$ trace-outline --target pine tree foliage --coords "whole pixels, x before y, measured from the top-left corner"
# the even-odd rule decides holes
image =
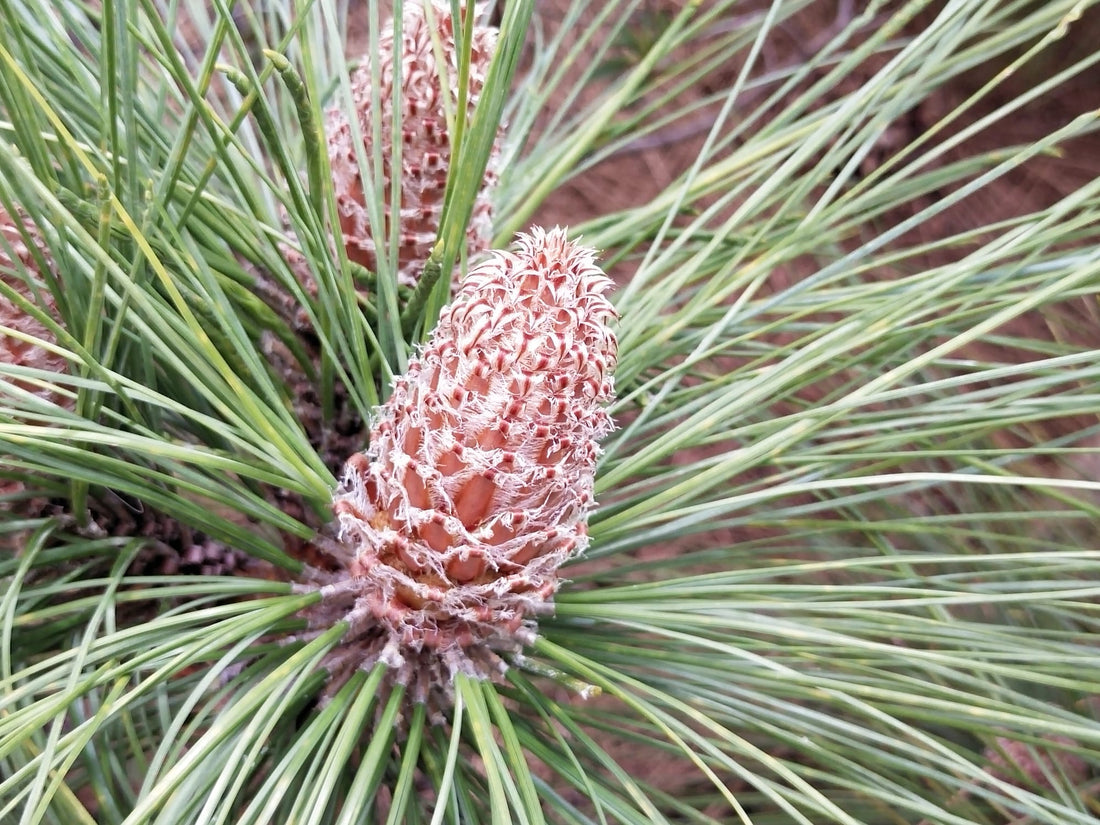
[[[1086,825],[1100,812],[1100,663],[1094,638],[1100,623],[1100,419],[1100,179],[1081,153],[1100,115],[1089,95],[1100,52],[1076,48],[1098,14],[1091,0],[898,2],[504,2],[469,14],[450,1],[423,10],[453,19],[454,51],[432,39],[449,152],[435,241],[415,286],[403,278],[398,177],[403,83],[383,74],[383,33],[406,17],[374,1],[2,0],[0,15],[0,823],[641,823]],[[370,425],[433,332],[456,283],[478,262],[468,229],[491,214],[495,249],[536,225],[553,193],[597,178],[603,165],[676,141],[697,141],[691,164],[645,201],[569,226],[616,280],[618,361],[584,554],[562,567],[552,612],[491,678],[449,673],[445,704],[425,706],[383,660],[360,659],[349,617],[324,608],[340,557],[333,504],[341,462],[366,449]],[[375,132],[350,141],[361,177],[373,268],[349,259],[327,141],[333,110]],[[1084,172],[1023,206],[995,197],[1027,171],[1067,168]],[[1033,108],[1057,98],[1077,107],[1043,132],[1016,137]],[[371,106],[388,89],[390,119],[354,119],[368,74]],[[498,26],[489,66],[474,65],[475,26]],[[797,21],[825,5],[841,14],[805,42]]]

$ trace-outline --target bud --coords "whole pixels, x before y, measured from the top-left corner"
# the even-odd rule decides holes
[[[350,458],[334,500],[340,541],[349,558],[357,612],[368,615],[386,650],[377,657],[396,667],[423,667],[424,650],[447,668],[447,681],[460,671],[486,679],[501,663],[491,650],[515,650],[533,637],[533,615],[546,609],[559,584],[558,569],[563,562],[585,549],[599,439],[614,428],[602,405],[612,397],[617,344],[608,324],[616,315],[604,294],[612,283],[594,262],[594,251],[569,242],[563,229],[537,230],[519,237],[516,253],[497,251],[468,274],[452,304],[445,308],[430,340],[395,385],[392,397],[375,413],[368,452]]]
[[[443,94],[449,95],[452,110],[458,101],[459,57],[450,3],[433,0],[431,22],[421,2],[405,3],[400,44],[395,43],[392,21],[380,35],[377,72],[380,80],[377,114],[372,107],[372,66],[369,58],[351,75],[351,89],[364,151],[363,158],[371,158],[376,115],[381,142],[382,177],[373,190],[386,200],[386,226],[371,230],[351,125],[340,108],[327,112],[328,149],[347,257],[376,272],[377,252],[395,219],[400,227],[398,266],[400,284],[414,286],[437,238],[451,151]],[[467,232],[469,254],[487,250],[491,237],[491,190],[496,186],[500,136],[499,132]],[[470,68],[466,97],[468,117],[472,115],[481,93],[496,41],[496,28],[474,25],[470,53]],[[393,168],[392,130],[395,118],[399,122],[402,144],[399,170]],[[400,60],[400,111],[393,111],[394,60]],[[395,217],[390,201],[391,185],[395,176],[401,184],[400,211]],[[447,86],[445,92],[433,48],[433,26],[445,66]]]

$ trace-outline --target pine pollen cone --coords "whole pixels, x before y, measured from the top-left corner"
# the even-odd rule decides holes
[[[459,95],[460,55],[450,3],[433,0],[429,16],[422,1],[404,4],[400,42],[396,42],[392,22],[381,32],[376,60],[368,58],[351,74],[351,89],[357,121],[358,136],[341,108],[330,109],[325,118],[329,155],[347,258],[376,271],[378,248],[373,238],[388,238],[390,223],[397,220],[400,232],[397,267],[401,284],[414,286],[437,238],[451,153],[445,95],[452,107],[464,98],[468,116],[472,116],[480,97],[496,43],[497,29],[475,24],[469,47],[469,73],[465,90]],[[496,184],[502,132],[498,132],[467,231],[467,251],[470,256],[488,249],[492,232],[491,193]],[[369,163],[378,148],[382,163],[382,178],[374,183],[378,195],[386,200],[386,226],[371,228],[356,143],[362,139],[362,157]],[[400,181],[400,204],[396,211],[390,201],[393,179]],[[394,122],[399,126],[401,143],[399,155],[392,144]],[[399,107],[394,106],[394,81],[400,82]]]
[[[612,283],[595,263],[595,252],[568,240],[564,229],[536,230],[519,236],[516,252],[493,251],[490,258],[470,271],[453,302],[445,308],[430,339],[374,418],[368,451],[350,458],[334,500],[340,540],[354,558],[351,574],[358,584],[358,601],[387,632],[394,653],[434,649],[466,672],[479,670],[462,651],[473,648],[516,649],[531,637],[533,615],[546,610],[557,588],[559,565],[585,549],[599,439],[614,428],[602,404],[612,398],[617,341],[609,325],[616,313],[604,294]]]

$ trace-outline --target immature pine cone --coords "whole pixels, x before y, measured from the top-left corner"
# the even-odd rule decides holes
[[[1084,759],[1075,753],[1061,748],[1078,746],[1077,741],[1065,736],[1051,735],[1043,738],[1055,746],[1047,749],[1005,737],[996,737],[994,746],[986,749],[985,754],[989,762],[988,772],[998,779],[1020,787],[1030,786],[1051,790],[1055,787],[1053,777],[1063,776],[1074,785],[1082,784],[1088,778],[1089,768]]]
[[[62,357],[15,333],[49,343],[55,343],[55,337],[41,322],[0,291],[0,364],[29,368],[55,373],[67,373],[67,361]],[[7,211],[0,208],[0,282],[31,303],[40,301],[46,312],[55,313],[56,309],[51,293],[40,282],[35,290],[26,282],[25,277],[35,278],[39,271],[35,255],[26,243],[17,223]],[[0,404],[4,403],[5,384],[23,392],[29,392],[51,402],[72,408],[71,401],[53,390],[31,381],[0,375]],[[21,482],[0,477],[0,512],[10,506],[5,501],[19,495],[25,487]],[[28,222],[23,222],[23,228],[42,256],[46,254],[38,242],[37,229]],[[42,502],[22,503],[21,510],[31,514]],[[5,462],[0,453],[0,467]]]
[[[364,147],[363,157],[372,158],[373,117],[379,117],[383,179],[374,183],[387,202],[386,228],[376,227],[379,245],[372,236],[352,130],[345,114],[338,107],[327,112],[328,148],[347,257],[371,270],[376,270],[378,246],[388,237],[390,222],[395,219],[389,199],[394,174],[391,138],[394,119],[399,121],[402,137],[401,168],[396,171],[401,187],[398,264],[400,283],[414,286],[436,241],[451,153],[443,95],[448,94],[452,103],[458,102],[459,56],[449,2],[434,1],[432,19],[446,65],[447,91],[443,86],[433,50],[431,26],[421,2],[405,3],[400,45],[395,44],[392,22],[380,35],[378,71],[381,83],[377,91],[380,104],[377,114],[372,108],[372,68],[368,58],[351,76],[352,93]],[[498,178],[495,168],[500,138],[499,133],[467,231],[468,252],[472,255],[487,249],[491,238],[491,192]],[[468,117],[472,115],[481,94],[496,39],[496,28],[474,25],[472,38],[469,80],[466,96]],[[401,110],[393,112],[394,60],[401,60]]]
[[[617,342],[608,325],[616,313],[603,294],[612,283],[594,262],[594,252],[569,241],[563,229],[520,235],[516,254],[498,251],[467,275],[454,302],[445,308],[429,342],[397,382],[390,400],[375,414],[368,452],[350,458],[334,502],[341,542],[350,554],[357,612],[383,631],[381,659],[394,666],[423,667],[423,651],[445,666],[448,678],[460,671],[485,678],[502,664],[489,650],[516,650],[533,636],[532,614],[546,610],[558,586],[558,566],[585,549],[599,439],[614,428],[601,404],[612,398]]]
[[[35,290],[25,281],[24,276],[35,277],[39,271],[35,256],[25,242],[18,226],[9,213],[0,208],[0,234],[4,240],[0,244],[0,281],[32,304],[41,301],[45,310],[52,315],[57,311],[51,294],[41,282]],[[67,373],[66,359],[37,344],[0,329],[0,362],[15,366],[31,368],[56,373]],[[55,342],[54,336],[44,325],[0,291],[0,327],[5,327],[17,333],[51,343]],[[55,392],[27,381],[0,379],[56,403],[61,403],[60,396]],[[37,241],[37,231],[31,223],[25,222],[22,227],[33,241]],[[45,251],[39,246],[39,251],[44,257]],[[8,250],[16,256],[14,260]]]

